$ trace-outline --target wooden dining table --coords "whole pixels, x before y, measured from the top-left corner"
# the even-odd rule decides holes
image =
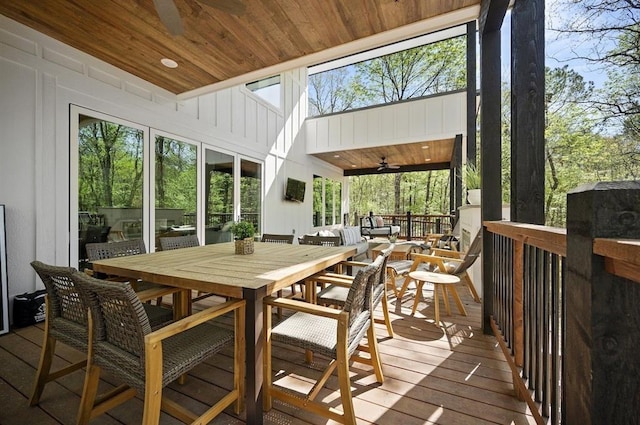
[[[246,300],[245,336],[246,344],[246,424],[263,424],[262,401],[263,361],[262,357],[264,340],[263,317],[263,298],[306,278],[354,255],[357,250],[352,246],[327,247],[323,246],[278,244],[255,242],[254,254],[240,255],[234,253],[234,244],[231,242],[95,261],[92,264],[94,271],[186,289],[185,293],[195,290]],[[180,312],[187,312],[189,296],[178,297]]]

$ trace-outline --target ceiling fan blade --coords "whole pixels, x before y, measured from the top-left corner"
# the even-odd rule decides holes
[[[389,164],[388,163],[387,168],[394,169],[398,169],[401,167],[398,165],[393,164]]]
[[[184,33],[181,17],[177,8],[173,0],[153,0],[156,10],[161,21],[172,35],[176,36]]]
[[[246,6],[242,0],[198,0],[199,2],[208,6],[230,14],[236,16],[240,16],[244,14],[246,10]]]

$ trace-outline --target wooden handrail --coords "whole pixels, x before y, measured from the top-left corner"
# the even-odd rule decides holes
[[[595,238],[593,244],[593,249],[595,254],[605,257],[605,268],[607,272],[640,283],[640,240],[618,239]]]
[[[551,253],[566,257],[566,229],[524,223],[520,223],[505,221],[485,221],[484,225],[490,232],[504,236],[531,246],[543,249]]]

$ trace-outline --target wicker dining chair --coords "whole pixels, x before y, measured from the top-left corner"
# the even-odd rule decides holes
[[[340,236],[317,236],[305,235],[303,238],[299,239],[299,243],[305,245],[310,245],[335,246],[340,246]]]
[[[99,260],[143,254],[147,253],[143,239],[133,239],[123,241],[99,243],[91,243],[86,245],[87,256],[89,262]],[[157,304],[161,305],[164,296],[178,293],[182,289],[133,279],[129,281],[141,300],[144,302],[155,299]],[[99,277],[89,269],[84,269],[87,274],[94,277]],[[128,279],[117,277],[105,277],[110,280],[118,280],[123,281]]]
[[[261,242],[269,243],[284,244],[293,244],[294,236],[293,234],[289,235],[285,234],[268,234],[264,233],[261,238]],[[302,296],[304,299],[304,282],[299,282],[295,284],[292,284],[290,288],[291,292],[290,298],[295,296],[297,294],[295,286],[296,284],[300,284]],[[277,292],[277,297],[283,297],[283,291],[281,290]],[[282,310],[278,308],[278,317],[281,318],[282,316]]]
[[[90,345],[86,375],[77,424],[86,424],[92,418],[130,399],[138,393],[144,397],[143,424],[159,424],[161,409],[186,423],[208,423],[228,406],[235,403],[235,413],[241,412],[244,396],[244,332],[245,300],[233,300],[211,307],[180,320],[166,327],[153,331],[140,301],[128,282],[105,282],[77,272],[72,277],[74,284],[87,293],[90,305],[88,340],[94,342]],[[234,347],[234,374],[233,389],[205,412],[198,416],[163,395],[163,388],[195,367],[230,345]],[[98,386],[102,369],[125,384],[110,392],[106,398],[98,395]],[[234,319],[234,330],[214,324],[211,320],[233,311]]]
[[[34,406],[38,404],[46,383],[86,366],[86,359],[63,368],[55,372],[50,372],[55,352],[56,342],[60,341],[84,353],[87,353],[87,304],[72,282],[71,276],[77,271],[73,268],[47,265],[39,261],[33,261],[31,265],[44,284],[47,293],[44,337],[39,364],[29,405]]]
[[[88,347],[88,322],[87,313],[89,306],[88,298],[82,290],[76,286],[72,278],[76,274],[81,273],[73,268],[48,265],[39,261],[34,261],[30,263],[44,284],[47,293],[44,337],[40,360],[34,383],[34,387],[29,402],[30,406],[37,405],[42,394],[44,387],[47,383],[81,368],[87,364],[86,359],[70,365],[55,372],[50,372],[55,352],[56,342],[60,341],[86,354]],[[144,305],[144,310],[148,315],[152,328],[169,323],[173,316],[171,310],[149,305]]]
[[[371,318],[371,290],[381,277],[383,259],[381,255],[375,262],[358,271],[349,290],[348,296],[341,310],[288,299],[269,297],[265,299],[265,325],[266,339],[264,358],[264,402],[265,410],[271,410],[274,398],[303,409],[308,410],[344,424],[355,425],[356,421],[353,405],[349,373],[350,360],[363,362],[372,366],[378,382],[382,383],[384,379],[379,356],[375,331]],[[327,368],[308,394],[303,395],[274,386],[272,366],[272,342],[282,343],[284,347],[296,347],[326,356],[331,360]],[[342,413],[330,406],[315,400],[328,378],[337,369],[341,401],[343,409]],[[272,328],[271,307],[280,307],[297,311]],[[366,336],[369,347],[370,358],[360,357],[357,352],[361,347],[361,341]]]
[[[187,248],[201,246],[197,235],[182,235],[184,236],[163,237],[159,239],[160,247],[162,251],[166,251],[171,250]],[[195,297],[191,297],[191,303],[196,302],[215,295],[216,294],[211,293],[207,293],[202,291],[198,291]]]
[[[160,247],[162,251],[192,247],[201,246],[197,235],[185,235],[183,236],[163,237],[159,238]]]
[[[266,233],[262,235],[261,242],[273,243],[288,244],[292,244],[294,239],[294,234],[289,235],[285,234],[266,234]]]
[[[316,295],[316,303],[323,305],[343,306],[347,298],[350,287],[353,281],[353,277],[349,275],[337,273],[320,273],[315,276],[316,283],[329,284]],[[374,319],[375,322],[385,324],[389,337],[393,338],[394,335],[389,314],[387,295],[387,291],[386,272],[380,273],[379,280],[372,289],[372,301],[374,311],[381,303],[383,312],[383,319]],[[396,246],[392,245],[380,252],[383,259],[382,270],[386,270],[386,266],[390,255]],[[342,262],[342,266],[353,267],[366,267],[369,263],[350,261]]]

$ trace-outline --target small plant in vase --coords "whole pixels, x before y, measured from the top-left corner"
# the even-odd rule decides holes
[[[479,169],[474,164],[466,163],[464,170],[464,176],[465,184],[467,191],[467,197],[469,204],[478,205],[481,201],[481,174]]]
[[[245,221],[239,221],[241,222],[236,222],[231,226],[231,231],[234,235],[235,241],[235,254],[252,254],[254,251],[254,241],[255,229],[252,223]]]

